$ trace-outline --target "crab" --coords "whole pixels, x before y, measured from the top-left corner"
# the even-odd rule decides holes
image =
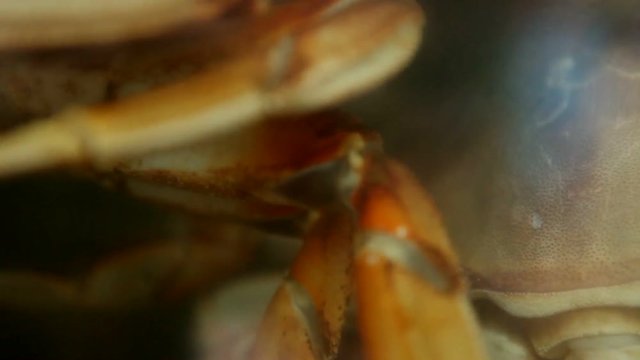
[[[337,356],[349,301],[353,293],[364,354],[370,359],[483,359],[483,350],[466,294],[465,281],[434,204],[405,166],[383,154],[379,137],[350,116],[329,108],[380,84],[408,64],[420,41],[423,21],[421,8],[411,0],[236,1],[156,1],[46,3],[32,1],[0,3],[0,90],[5,130],[0,137],[0,174],[3,178],[53,168],[81,169],[134,196],[201,215],[272,228],[287,222],[305,242],[266,310],[248,358],[259,359],[329,359]],[[86,290],[46,284],[55,291],[64,293],[75,302],[86,301]],[[137,261],[126,258],[105,269],[125,269],[116,279],[127,278],[128,265]],[[210,248],[198,248],[182,255],[195,256]]]

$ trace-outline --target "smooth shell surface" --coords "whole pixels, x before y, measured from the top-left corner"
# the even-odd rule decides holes
[[[458,163],[452,164],[449,173],[436,181],[435,187],[463,262],[472,279],[475,295],[491,298],[512,313],[523,316],[537,316],[581,307],[612,305],[638,306],[637,283],[640,279],[640,248],[638,234],[640,230],[640,195],[638,191],[640,164],[640,51],[636,35],[625,24],[605,22],[600,12],[561,17],[531,16],[515,27],[508,56],[503,67],[501,80],[507,90],[500,107],[492,115],[497,125],[476,136],[474,144]]]
[[[183,32],[138,43],[68,49],[15,52],[6,55],[0,64],[0,106],[11,108],[9,112],[26,114],[31,124],[4,124],[15,129],[0,137],[0,173],[6,175],[49,167],[82,163],[106,163],[191,143],[276,115],[308,112],[349,99],[380,84],[405,66],[416,50],[421,37],[423,19],[419,6],[412,1],[367,0],[355,1],[341,0],[279,3],[265,13],[240,14]]]

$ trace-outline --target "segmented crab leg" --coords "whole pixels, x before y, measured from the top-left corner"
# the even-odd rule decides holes
[[[309,111],[353,96],[380,83],[403,67],[413,55],[421,36],[422,20],[421,9],[411,0],[353,0],[323,1],[295,2],[278,6],[264,15],[249,17],[235,27],[223,30],[223,34],[234,34],[220,40],[219,50],[228,55],[197,73],[182,80],[112,102],[86,107],[71,108],[46,119],[39,120],[0,137],[0,176],[34,170],[45,167],[86,162],[110,165],[117,160],[196,141],[237,128],[275,114]]]
[[[258,220],[289,219],[297,214],[307,213],[303,247],[285,280],[272,301],[261,327],[253,354],[253,359],[330,359],[337,353],[348,298],[352,287],[351,268],[357,220],[348,196],[359,183],[362,154],[377,137],[361,129],[352,118],[338,113],[323,112],[296,118],[273,119],[230,135],[227,141],[201,145],[175,152],[154,155],[120,165],[116,170],[116,176],[123,175],[120,184],[139,196],[205,213],[226,213],[233,217]]]
[[[265,235],[245,227],[228,224],[217,224],[210,228],[210,224],[194,224],[194,229],[177,238],[160,241],[109,254],[84,273],[80,272],[68,277],[50,275],[29,271],[0,271],[0,303],[11,308],[38,309],[50,309],[77,306],[87,309],[117,308],[150,303],[167,303],[177,299],[183,299],[224,280],[242,270],[252,257],[253,245]]]
[[[85,3],[73,2],[48,4],[39,2],[29,3],[1,2],[0,7],[0,51],[7,48],[16,49],[25,49],[41,47],[70,46],[81,44],[111,43],[145,37],[161,31],[187,25],[191,22],[203,22],[215,17],[237,3],[233,0],[211,1],[173,0],[161,0],[150,2],[141,1],[97,3],[93,2]]]
[[[354,196],[355,204],[338,216],[324,216],[315,225],[291,271],[290,278],[279,290],[268,310],[259,335],[254,359],[330,359],[335,356],[346,302],[353,267],[361,334],[367,359],[418,359],[475,360],[484,359],[484,350],[479,341],[479,333],[466,297],[463,280],[437,213],[410,173],[394,161],[383,160],[383,165],[373,167],[374,173],[365,175],[365,181]],[[355,264],[351,259],[354,242],[357,238],[363,240],[356,247]],[[353,208],[360,212],[359,226],[353,223]]]
[[[347,303],[351,289],[351,279],[350,272],[353,248],[350,240],[355,238],[355,218],[349,209],[343,208],[325,212],[317,219],[306,237],[303,248],[292,266],[288,277],[278,290],[267,310],[257,337],[257,341],[253,351],[252,360],[279,360],[294,359],[298,360],[332,359],[336,356],[341,337]]]
[[[351,118],[335,113],[319,113],[298,118],[276,119],[237,133],[225,144],[216,143],[170,153],[153,155],[118,167],[116,172],[125,176],[124,185],[137,195],[199,211],[224,212],[240,217],[277,218],[306,213],[304,244],[285,281],[279,289],[266,313],[253,354],[253,359],[329,359],[335,356],[339,344],[345,309],[352,285],[356,292],[361,332],[370,359],[482,359],[482,349],[466,297],[463,280],[436,211],[411,174],[401,166],[379,154],[378,137],[360,128]],[[236,199],[222,208],[206,204]],[[225,156],[221,159],[218,145],[226,148]],[[192,200],[204,197],[206,201],[194,205]]]
[[[355,259],[355,280],[360,327],[367,359],[458,359],[463,360],[484,359],[484,351],[479,342],[479,333],[466,299],[465,288],[458,266],[437,212],[432,203],[407,169],[395,162],[385,159],[379,169],[375,169],[370,183],[366,184],[359,197],[360,224],[363,237]]]

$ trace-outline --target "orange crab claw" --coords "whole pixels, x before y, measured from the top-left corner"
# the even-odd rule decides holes
[[[386,160],[381,170],[382,181],[366,185],[358,200],[361,213],[360,223],[363,239],[355,260],[355,278],[360,327],[367,359],[462,359],[467,360],[484,358],[471,310],[466,300],[464,284],[451,248],[432,202],[421,189],[409,171],[397,163]]]

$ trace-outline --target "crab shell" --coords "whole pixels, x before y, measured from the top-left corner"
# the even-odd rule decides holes
[[[503,62],[503,71],[492,87],[508,91],[490,114],[492,125],[479,132],[459,161],[450,165],[448,173],[434,181],[433,186],[462,260],[472,280],[472,297],[491,301],[496,307],[484,305],[489,335],[498,359],[602,359],[637,358],[640,350],[640,323],[637,313],[640,302],[640,249],[638,238],[640,211],[640,194],[637,189],[640,166],[640,126],[640,49],[632,22],[614,21],[600,8],[584,4],[578,6],[549,6],[520,14],[511,29],[509,55]]]
[[[0,139],[0,174],[5,175],[65,164],[80,163],[109,164],[120,159],[191,143],[278,114],[312,111],[352,97],[379,84],[402,68],[413,55],[421,38],[422,12],[413,1],[364,0],[360,1],[336,1],[287,2],[274,5],[228,1],[177,1],[92,4],[72,1],[66,7],[48,6],[40,1],[32,12],[28,5],[0,4],[0,54],[0,103],[15,120],[4,126],[12,128]],[[30,119],[30,124],[23,125],[23,119]]]

